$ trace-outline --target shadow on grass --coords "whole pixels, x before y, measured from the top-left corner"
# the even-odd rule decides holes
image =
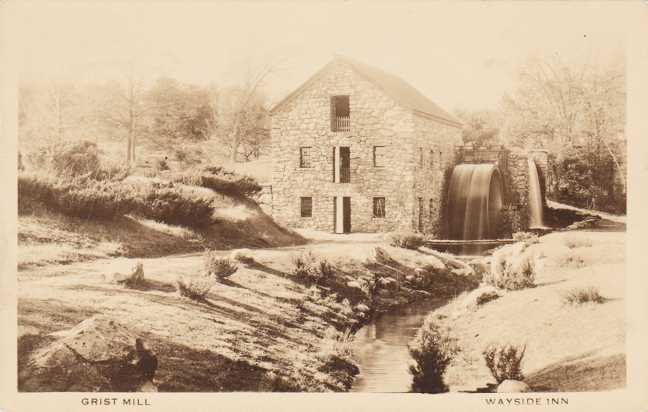
[[[592,357],[587,354],[582,357],[562,360],[532,373],[527,376],[526,381],[534,392],[574,392],[611,390],[626,387],[626,361],[625,354],[619,354],[607,356]]]

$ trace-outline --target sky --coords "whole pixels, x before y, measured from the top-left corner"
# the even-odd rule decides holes
[[[556,54],[567,60],[605,59],[622,54],[627,40],[625,21],[629,11],[623,7],[610,7],[604,3],[554,3],[465,2],[455,3],[416,1],[397,2],[252,2],[119,2],[75,2],[20,3],[14,18],[14,31],[20,41],[18,63],[20,75],[26,79],[45,79],[51,76],[61,76],[77,80],[99,80],[116,75],[116,62],[134,61],[145,78],[152,80],[161,75],[173,76],[184,82],[227,86],[242,81],[247,70],[273,61],[277,67],[265,85],[271,100],[276,102],[302,83],[336,54],[347,56],[400,76],[447,110],[496,108],[503,94],[514,89],[516,69],[532,56]]]

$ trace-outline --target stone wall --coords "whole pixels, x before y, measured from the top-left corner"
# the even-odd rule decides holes
[[[414,207],[414,160],[416,155],[413,142],[415,131],[413,114],[399,106],[371,83],[363,79],[341,62],[335,62],[333,67],[322,72],[292,99],[272,115],[271,145],[274,164],[272,184],[273,190],[272,215],[276,220],[291,227],[312,228],[330,232],[334,230],[334,196],[351,196],[351,230],[355,232],[374,232],[410,229]],[[336,95],[350,95],[351,127],[349,132],[332,132],[330,125],[330,97]],[[351,155],[351,183],[333,183],[334,146],[349,146]],[[299,149],[305,146],[312,147],[312,168],[299,168]],[[373,218],[373,197],[386,197],[386,218]],[[312,218],[300,218],[300,197],[313,197]],[[373,146],[385,146],[384,167],[373,167]]]
[[[455,152],[455,147],[461,143],[461,129],[455,126],[451,126],[421,115],[414,115],[415,133],[415,148],[416,156],[414,166],[415,173],[414,208],[412,219],[412,228],[418,229],[419,215],[418,199],[422,199],[422,228],[424,233],[433,235],[440,238],[443,232],[442,209],[445,205],[445,196],[447,169],[452,167],[456,163]]]

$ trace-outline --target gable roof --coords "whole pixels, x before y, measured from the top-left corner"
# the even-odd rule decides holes
[[[301,86],[291,93],[272,108],[271,113],[275,112],[286,103],[300,94],[303,90],[331,67],[334,62],[341,62],[347,65],[355,72],[378,88],[404,108],[411,110],[417,114],[430,117],[455,126],[460,127],[463,123],[454,116],[444,110],[425,96],[412,86],[402,79],[379,69],[351,59],[346,57],[337,56],[310,78]]]

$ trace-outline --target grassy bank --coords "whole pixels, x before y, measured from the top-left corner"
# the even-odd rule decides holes
[[[421,253],[387,246],[379,242],[356,243],[351,251],[346,243],[322,242],[303,246],[247,251],[254,261],[241,265],[234,275],[214,287],[201,303],[178,296],[176,284],[177,277],[192,278],[200,276],[203,260],[201,255],[140,259],[116,258],[26,269],[21,272],[19,282],[19,353],[21,390],[31,390],[27,362],[31,353],[52,341],[50,333],[68,329],[94,314],[103,314],[115,319],[144,339],[159,358],[159,366],[155,381],[161,391],[287,391],[347,391],[358,368],[345,359],[348,347],[344,332],[358,327],[370,319],[375,312],[426,297],[452,294],[473,286],[475,282],[462,276],[437,274],[438,280],[423,287],[414,286],[411,276],[417,268],[425,266],[427,257]],[[295,257],[310,251],[335,266],[332,280],[318,284],[309,283],[295,275]],[[143,263],[146,281],[142,288],[129,289],[110,281],[113,273],[127,273],[139,260]],[[369,295],[362,291],[362,283],[368,278],[378,279]],[[380,246],[389,259],[376,259],[375,246]]]
[[[527,345],[522,365],[526,383],[535,391],[584,391],[622,388],[625,384],[625,329],[624,325],[625,291],[625,232],[578,231],[555,233],[540,238],[539,243],[530,246],[528,251],[538,257],[535,287],[514,291],[500,291],[501,297],[478,305],[466,306],[463,296],[431,315],[449,327],[452,335],[456,337],[462,352],[448,370],[446,380],[452,390],[476,390],[495,383],[486,365],[482,352],[490,343],[502,344]],[[595,301],[588,302],[593,290]]]

